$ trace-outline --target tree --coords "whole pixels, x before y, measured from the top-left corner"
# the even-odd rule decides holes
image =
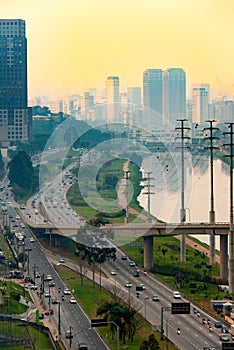
[[[93,288],[95,284],[94,275],[95,277],[95,266],[103,263],[108,260],[116,261],[116,248],[112,247],[106,247],[107,243],[109,244],[108,239],[112,238],[112,234],[111,231],[102,231],[96,227],[91,226],[87,224],[83,228],[78,230],[77,237],[77,241],[83,243],[77,243],[76,248],[76,254],[81,257],[82,260],[86,259],[89,265],[92,265],[93,269]],[[100,289],[101,287],[101,268],[100,270]],[[108,235],[108,237],[105,236]]]
[[[19,186],[25,190],[31,190],[32,184],[33,174],[34,172],[31,160],[28,154],[24,151],[19,151],[15,156],[10,162],[9,165],[9,178],[11,185],[15,184]]]
[[[104,319],[109,322],[110,322],[110,327],[112,334],[112,336],[114,336],[116,329],[114,323],[118,325],[120,330],[120,340],[123,340],[124,345],[125,344],[126,334],[130,335],[129,336],[129,339],[133,339],[131,335],[131,325],[133,322],[136,311],[128,307],[123,305],[116,301],[111,301],[113,302],[107,302],[100,306],[97,310],[97,315],[104,315]]]
[[[24,270],[25,265],[24,267],[26,260],[27,262],[28,256],[26,253],[22,252],[20,253],[19,254],[17,258],[18,262],[22,264]]]
[[[151,334],[148,338],[148,340],[144,340],[139,350],[160,350],[159,344],[154,335],[155,334]]]
[[[0,178],[2,178],[4,171],[4,164],[2,154],[0,150]]]

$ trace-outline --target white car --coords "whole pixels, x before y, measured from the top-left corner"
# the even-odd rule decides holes
[[[111,270],[111,275],[117,275],[117,272],[115,270]]]
[[[59,261],[59,263],[65,263],[65,259],[64,258],[60,258]]]
[[[130,261],[129,266],[133,266],[132,267],[136,266],[136,263],[134,261]]]
[[[32,243],[36,241],[35,240],[32,236],[30,239],[31,244]]]
[[[64,291],[64,295],[70,295],[71,293],[69,289],[67,288],[65,288]]]
[[[127,288],[131,288],[132,287],[132,283],[128,281],[127,281],[125,285]]]
[[[181,299],[181,296],[179,291],[174,291],[173,294],[174,299]]]
[[[71,297],[70,300],[70,304],[76,304],[76,300],[75,297]]]
[[[50,274],[46,274],[48,275],[44,278],[44,281],[52,281],[52,276]]]
[[[50,291],[46,290],[44,294],[45,297],[48,298],[50,297]]]

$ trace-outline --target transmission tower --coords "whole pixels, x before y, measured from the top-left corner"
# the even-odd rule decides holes
[[[209,127],[203,129],[206,133],[204,137],[204,140],[208,140],[209,142],[209,146],[204,148],[210,150],[210,186],[211,184],[210,191],[210,216],[209,214],[210,223],[215,223],[215,219],[214,200],[214,182],[213,161],[213,155],[214,149],[217,149],[218,147],[214,145],[215,140],[216,141],[220,139],[219,138],[214,136],[214,132],[218,131],[219,129],[218,128],[213,126],[214,123],[218,121],[215,120],[206,120],[207,123],[209,123]],[[211,265],[215,265],[215,235],[213,234],[211,235],[210,236],[210,263]]]
[[[147,189],[147,191],[142,194],[147,194],[148,198],[148,206],[147,210],[148,216],[147,220],[150,224],[152,222],[150,214],[151,213],[150,204],[150,198],[151,194],[153,194],[155,193],[150,191],[150,189],[155,186],[151,184],[150,181],[155,179],[150,177],[150,175],[153,173],[151,172],[146,172],[147,176],[147,184],[145,186]]]
[[[234,149],[233,151],[234,143],[234,122],[229,122],[231,123],[227,123],[229,130],[229,131],[224,133],[225,136],[226,134],[229,138],[229,142],[228,143],[224,143],[224,147],[225,146],[229,147],[230,152],[227,156],[230,160],[230,221],[229,240],[229,246],[228,265],[228,269],[229,277],[228,275],[229,285],[229,293],[233,294],[234,292],[234,240],[233,219],[233,169]]]
[[[184,151],[189,147],[185,145],[185,140],[189,140],[190,138],[191,137],[185,135],[185,131],[190,130],[190,127],[186,127],[185,124],[189,121],[185,119],[179,119],[176,121],[180,122],[180,126],[175,128],[175,129],[180,131],[181,132],[181,136],[177,137],[181,139],[181,147],[177,147],[181,149],[181,182],[181,203],[180,216],[180,220],[182,223],[187,221],[186,220],[185,197],[184,191],[185,187],[185,183],[184,164]],[[180,257],[182,262],[186,262],[186,237],[185,235],[181,235],[181,244]]]

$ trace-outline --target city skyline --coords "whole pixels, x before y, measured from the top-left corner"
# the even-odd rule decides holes
[[[142,86],[142,74],[146,69],[159,68],[165,70],[170,67],[184,68],[187,76],[187,87],[199,83],[208,83],[214,90],[227,94],[233,93],[233,79],[230,73],[234,56],[234,49],[230,42],[230,38],[233,31],[234,3],[230,0],[223,1],[215,0],[196,0],[196,7],[193,0],[175,0],[159,1],[147,0],[143,2],[130,0],[127,2],[122,0],[109,2],[105,0],[80,2],[73,0],[56,2],[52,0],[48,3],[44,0],[40,2],[22,0],[19,5],[16,0],[1,0],[1,18],[17,18],[25,20],[27,24],[29,97],[42,94],[53,95],[61,93],[78,93],[93,87],[102,88],[107,76],[119,76],[121,80],[120,90],[133,86]]]

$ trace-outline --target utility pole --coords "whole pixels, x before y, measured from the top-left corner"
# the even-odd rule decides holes
[[[150,180],[155,180],[149,176],[153,173],[151,172],[146,172],[147,176],[147,185],[144,186],[147,187],[147,191],[142,194],[147,194],[148,196],[148,206],[147,210],[148,214],[148,218],[147,219],[148,223],[151,223],[152,221],[150,215],[151,210],[150,207],[150,195],[153,194],[154,194],[154,192],[150,192],[151,187],[154,187],[154,185],[151,185]]]
[[[34,263],[33,267],[33,271],[34,283],[35,286],[35,274],[36,268],[37,268],[39,267],[35,265],[37,264]]]
[[[226,156],[230,158],[230,222],[229,239],[228,270],[229,276],[228,274],[229,286],[229,293],[232,294],[234,293],[234,240],[233,219],[233,164],[234,154],[233,150],[234,144],[234,122],[229,122],[231,123],[227,123],[229,130],[230,131],[223,134],[229,136],[229,142],[224,144],[224,146],[228,146],[230,150],[230,154]]]
[[[60,337],[61,335],[61,315],[60,311],[61,305],[61,301],[59,301],[58,304],[58,333]]]
[[[207,123],[209,123],[209,127],[203,129],[209,133],[207,134],[206,134],[204,138],[205,140],[209,140],[210,144],[210,146],[204,148],[210,150],[210,186],[211,184],[210,191],[210,208],[209,219],[210,223],[215,223],[215,219],[214,200],[214,182],[213,161],[213,151],[219,147],[215,146],[214,145],[214,141],[218,140],[219,138],[214,136],[214,131],[218,131],[219,129],[214,127],[213,124],[218,121],[214,120],[206,120]],[[210,263],[211,265],[215,265],[215,235],[211,233],[210,238]]]
[[[126,223],[129,223],[129,219],[128,206],[128,183],[129,175],[130,171],[128,170],[126,171],[125,171],[126,187]]]
[[[178,137],[181,139],[181,146],[178,148],[181,148],[181,199],[180,220],[181,224],[182,223],[186,222],[186,217],[185,200],[185,196],[184,192],[185,188],[185,184],[184,163],[184,154],[185,148],[189,148],[185,145],[185,140],[187,140],[191,138],[185,135],[185,131],[190,130],[190,128],[185,126],[185,123],[189,121],[185,119],[179,119],[176,121],[180,122],[180,126],[175,128],[175,129],[180,131],[181,133],[182,134]],[[185,262],[186,260],[186,237],[185,235],[181,235],[180,252],[180,256],[181,262]]]

